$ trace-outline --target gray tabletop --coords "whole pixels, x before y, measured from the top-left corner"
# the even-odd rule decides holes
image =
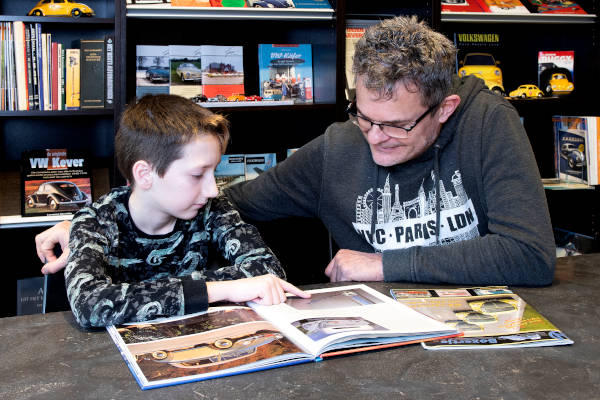
[[[450,350],[428,351],[416,345],[339,357],[320,362],[292,366],[235,376],[156,389],[141,391],[106,331],[80,331],[69,312],[54,313],[0,319],[0,399],[7,399],[195,399],[279,399],[283,398],[326,399],[374,398],[437,399],[600,399],[600,318],[597,305],[600,286],[600,254],[559,259],[553,286],[540,288],[512,288],[516,292],[574,340],[575,345],[539,348],[454,351]],[[390,288],[433,287],[429,285],[375,283],[371,286],[387,294]]]

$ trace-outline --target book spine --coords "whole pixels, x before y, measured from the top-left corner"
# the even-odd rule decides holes
[[[65,110],[65,50],[62,44],[59,43],[59,72],[60,76],[59,95],[59,110]]]
[[[58,104],[59,88],[59,76],[60,78],[58,63],[58,42],[51,42],[51,65],[52,87],[51,96],[52,110],[59,110]]]
[[[24,27],[25,38],[26,56],[26,61],[27,83],[28,105],[28,110],[34,110],[33,97],[34,89],[33,91],[32,64],[31,36],[31,34],[28,23]]]
[[[81,61],[80,69],[81,73],[80,104],[81,109],[91,109],[104,108],[104,83],[105,79],[104,74],[105,69],[104,60],[104,39],[98,40],[92,40],[80,39]]]
[[[14,49],[16,80],[16,87],[18,96],[17,101],[18,110],[28,110],[27,74],[26,63],[25,34],[24,23],[21,21],[13,21],[14,33]]]
[[[66,71],[65,94],[65,110],[75,110],[80,109],[80,49],[66,49],[66,56],[65,65]]]
[[[46,111],[52,109],[49,101],[49,85],[48,62],[48,48],[47,44],[48,38],[48,34],[43,33],[42,36],[42,74],[43,90],[43,94],[42,94],[44,110]]]
[[[107,35],[105,39],[105,104],[105,108],[112,108],[114,101],[114,35]]]
[[[45,106],[44,99],[44,93],[43,70],[43,56],[42,37],[41,26],[40,22],[35,24],[37,42],[36,45],[37,51],[38,87],[39,109],[43,111]]]
[[[38,70],[38,61],[37,32],[34,24],[30,24],[29,29],[30,29],[31,43],[32,78],[33,100],[33,109],[39,110],[39,93]]]
[[[5,23],[0,21],[0,110],[5,110],[5,68],[5,64],[6,60],[4,56],[4,39]]]

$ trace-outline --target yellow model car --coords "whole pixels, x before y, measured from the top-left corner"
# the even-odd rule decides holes
[[[28,14],[30,16],[69,16],[76,17],[85,16],[94,16],[95,14],[92,8],[82,3],[78,3],[71,0],[40,0]]]
[[[517,89],[510,92],[509,96],[514,98],[515,97],[527,98],[538,97],[538,98],[543,97],[543,93],[537,86],[530,84],[520,85]]]
[[[460,63],[462,66],[458,71],[458,76],[463,77],[469,75],[474,75],[484,80],[487,87],[492,91],[500,95],[504,95],[504,90],[501,70],[498,66],[499,62],[498,63],[490,53],[468,53]]]
[[[546,88],[546,92],[549,94],[555,93],[558,94],[562,94],[569,93],[573,91],[574,87],[573,83],[570,82],[567,77],[564,73],[553,73],[551,77]]]
[[[246,100],[246,98],[244,94],[233,94],[228,97],[227,96],[227,101],[231,102],[244,101]]]

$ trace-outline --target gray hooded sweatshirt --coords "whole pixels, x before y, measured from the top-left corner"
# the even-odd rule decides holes
[[[443,127],[435,143],[416,159],[390,167],[376,166],[362,132],[351,122],[333,123],[325,133],[308,143],[286,160],[253,180],[230,187],[225,192],[243,216],[259,221],[291,216],[316,217],[321,219],[340,248],[366,252],[382,252],[384,281],[399,281],[462,284],[546,285],[552,282],[555,264],[555,246],[544,191],[531,147],[516,110],[504,99],[488,91],[480,78],[455,79],[454,93],[460,95],[461,103]]]

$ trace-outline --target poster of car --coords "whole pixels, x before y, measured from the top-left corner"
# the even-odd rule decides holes
[[[22,172],[21,179],[22,190],[21,213],[22,217],[53,215],[73,214],[84,206],[91,204],[92,198],[92,190],[90,158],[87,152],[82,150],[54,149],[31,150],[23,153],[21,167]]]
[[[580,117],[554,116],[553,120],[555,139],[555,149],[557,177],[566,182],[583,183],[588,183],[587,162],[586,150],[587,142],[586,134],[585,119]]]

